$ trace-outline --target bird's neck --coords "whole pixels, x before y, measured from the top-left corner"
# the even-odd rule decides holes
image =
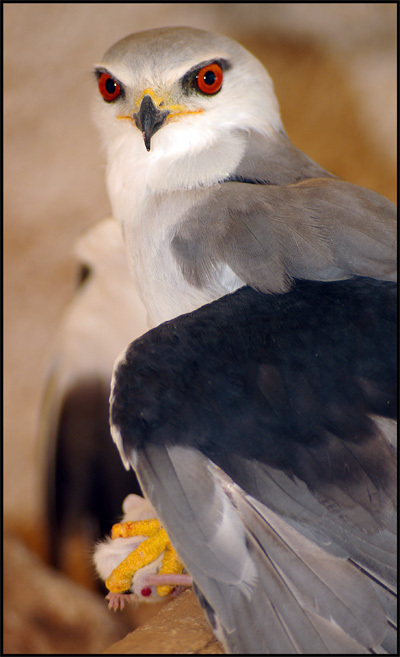
[[[230,132],[220,134],[217,140],[211,139],[201,148],[195,150],[175,149],[170,150],[161,142],[155,143],[151,151],[147,152],[141,139],[134,142],[125,139],[113,144],[108,154],[107,185],[114,216],[125,225],[134,225],[138,218],[143,204],[150,196],[173,192],[180,192],[209,187],[228,178],[235,169],[243,156],[247,142],[246,133],[240,131]]]
[[[192,206],[203,200],[212,186],[229,177],[237,166],[246,147],[246,139],[243,133],[226,138],[221,137],[217,143],[212,143],[206,148],[197,152],[178,155],[160,153],[156,148],[148,153],[141,142],[141,148],[133,153],[125,143],[108,155],[108,189],[114,216],[121,222],[128,254],[129,267],[147,310],[152,326],[184,312],[188,312],[237,287],[241,283],[229,273],[227,286],[219,284],[217,290],[197,290],[184,281],[182,273],[173,256],[170,245],[176,227],[187,214]]]

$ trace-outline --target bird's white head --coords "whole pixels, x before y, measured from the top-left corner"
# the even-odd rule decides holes
[[[204,168],[204,178],[199,184],[212,184],[216,178],[223,179],[240,159],[244,151],[247,131],[254,130],[270,136],[282,129],[279,108],[269,75],[260,62],[243,47],[229,38],[193,28],[178,27],[156,29],[131,35],[118,42],[109,49],[95,69],[99,90],[96,105],[96,116],[109,161],[116,157],[123,157],[127,166],[148,168],[151,163],[163,161],[163,168],[178,162],[185,163],[181,170],[190,171],[190,158],[197,157],[196,176],[200,169],[198,156],[206,152],[208,165]],[[174,175],[179,178],[179,165]],[[210,167],[210,160],[214,160],[214,165]]]

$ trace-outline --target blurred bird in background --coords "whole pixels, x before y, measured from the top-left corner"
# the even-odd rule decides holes
[[[130,279],[120,229],[114,218],[106,218],[82,235],[76,245],[75,251],[78,286],[73,298],[62,319],[49,355],[50,367],[44,398],[40,422],[41,468],[45,476],[43,494],[48,558],[52,564],[68,573],[71,577],[92,587],[95,580],[91,561],[92,543],[104,535],[121,512],[121,502],[128,493],[141,492],[133,476],[124,472],[110,436],[108,403],[112,368],[116,355],[128,341],[144,332],[146,326],[145,311]],[[118,481],[118,487],[108,487],[110,476]]]

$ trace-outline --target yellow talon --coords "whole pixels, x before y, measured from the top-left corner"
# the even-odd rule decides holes
[[[154,535],[145,540],[122,561],[112,572],[110,576],[105,582],[107,589],[113,593],[121,593],[130,589],[133,575],[141,568],[155,560],[165,549],[169,541],[168,535],[162,527]]]
[[[152,537],[161,527],[160,523],[158,519],[147,519],[149,520],[133,521],[127,521],[119,523],[113,525],[111,535],[112,539],[121,538],[127,538],[140,535]]]
[[[184,569],[184,565],[181,561],[176,551],[173,547],[171,543],[169,542],[166,548],[162,564],[157,574],[181,574]],[[157,593],[160,597],[164,597],[168,595],[172,592],[174,588],[173,586],[164,585],[162,586],[157,586],[156,589]]]
[[[148,537],[115,568],[105,583],[110,593],[122,593],[129,590],[132,584],[132,579],[136,572],[156,559],[164,552],[161,566],[157,574],[182,574],[184,566],[172,545],[166,532],[162,527],[158,519],[149,519],[138,521],[127,521],[115,524],[112,528],[111,539],[122,538],[127,538],[135,536],[144,536]],[[161,597],[165,597],[173,591],[175,587],[168,585],[156,586],[157,594]]]

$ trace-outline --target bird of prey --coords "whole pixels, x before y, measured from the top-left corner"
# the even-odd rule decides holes
[[[396,266],[396,211],[394,205],[376,193],[336,178],[294,147],[284,131],[270,76],[258,60],[232,39],[191,28],[166,28],[130,35],[110,48],[95,69],[98,85],[96,114],[107,156],[107,184],[113,213],[122,225],[131,271],[153,327],[171,319],[133,344],[116,362],[111,397],[112,432],[126,467],[132,466],[192,578],[200,601],[226,649],[233,652],[344,653],[393,650],[393,592],[395,456],[391,438],[394,417],[393,336]]]
[[[48,355],[50,364],[40,417],[39,437],[40,447],[40,468],[43,474],[43,503],[45,532],[50,563],[66,572],[75,579],[94,585],[90,551],[93,542],[105,534],[120,511],[122,499],[130,492],[141,491],[135,480],[121,469],[120,460],[112,443],[109,430],[108,409],[109,390],[115,356],[133,337],[141,335],[146,330],[146,314],[129,275],[120,228],[113,218],[105,218],[80,236],[75,246],[75,255],[78,284],[73,298],[65,312]],[[107,489],[108,480],[118,478],[118,488]]]

